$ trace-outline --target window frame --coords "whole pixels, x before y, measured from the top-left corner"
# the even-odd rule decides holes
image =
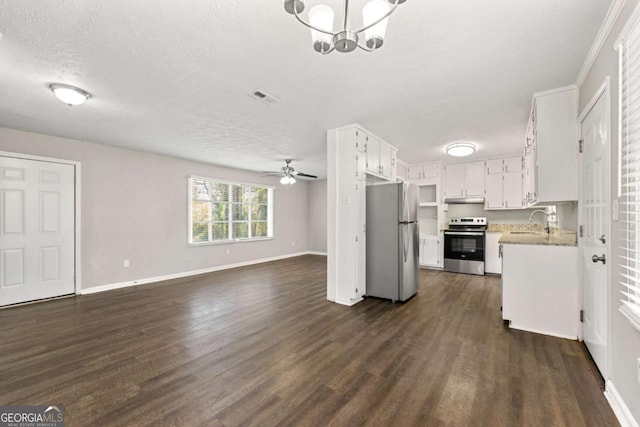
[[[618,261],[619,291],[619,310],[628,320],[635,329],[640,332],[640,302],[634,301],[627,293],[634,294],[636,299],[640,296],[640,274],[633,267],[637,268],[639,264],[630,259],[630,253],[637,253],[640,245],[640,207],[628,207],[632,205],[638,205],[637,201],[629,200],[634,196],[633,191],[624,190],[625,185],[624,181],[628,174],[623,170],[629,164],[640,166],[640,159],[629,162],[623,160],[630,143],[624,131],[629,128],[627,117],[623,104],[628,99],[624,96],[630,83],[623,77],[628,75],[623,67],[630,65],[624,59],[629,57],[627,51],[629,47],[627,41],[635,35],[632,55],[640,53],[640,42],[637,38],[640,30],[640,7],[638,5],[627,22],[614,46],[618,51],[618,75],[619,79],[618,120],[618,160],[617,195],[620,200],[621,212],[627,219],[619,218],[623,222],[621,254]],[[631,234],[635,234],[635,244],[629,244]],[[636,217],[636,221],[629,221],[628,217]],[[636,119],[636,125],[640,124],[640,120]],[[636,83],[640,79],[636,77]],[[637,141],[631,145],[637,145]]]
[[[188,215],[187,246],[192,247],[248,242],[262,241],[274,239],[274,214],[275,186],[247,182],[235,181],[197,175],[189,175],[187,179]],[[226,221],[215,221],[215,223],[226,223],[228,226],[228,239],[211,240],[200,242],[193,240],[193,209],[194,195],[192,192],[194,180],[201,180],[208,181],[215,184],[223,184],[228,186],[229,199],[226,203],[228,204],[228,216]],[[231,185],[247,187],[258,188],[263,188],[267,190],[267,217],[266,221],[258,220],[252,222],[251,215],[251,208],[249,208],[248,219],[233,221],[233,214],[232,205],[242,205],[242,202],[235,202],[231,201],[232,193]],[[248,228],[248,234],[251,234],[251,223],[259,223],[266,222],[267,226],[267,236],[261,237],[231,238],[232,229],[234,223],[246,223]],[[212,234],[211,227],[214,221],[209,221],[209,238],[212,239]]]

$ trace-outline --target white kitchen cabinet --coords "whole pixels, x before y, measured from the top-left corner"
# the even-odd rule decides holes
[[[534,156],[526,162],[528,168],[527,189],[526,197],[529,205],[578,200],[578,143],[577,100],[578,90],[574,87],[567,87],[534,94],[533,104],[528,127],[525,152],[530,151]]]
[[[404,181],[409,181],[409,165],[406,163],[398,159],[396,159],[396,179]]]
[[[502,234],[501,232],[486,232],[485,245],[485,272],[495,274],[502,274],[502,260],[500,256],[499,244],[499,240]]]
[[[444,194],[445,198],[476,197],[484,197],[485,193],[485,165],[484,161],[470,162],[445,165],[444,170]]]
[[[420,238],[420,255],[419,262],[421,266],[438,268],[442,266],[441,261],[441,257],[440,253],[441,249],[441,245],[440,244],[441,240],[439,236],[424,236]]]
[[[514,156],[505,158],[486,160],[487,165],[485,173],[485,210],[511,209],[520,209],[524,207],[523,200],[523,175],[522,168],[523,160],[521,156]]]
[[[362,300],[366,290],[366,181],[372,177],[368,170],[370,166],[369,160],[376,161],[380,171],[385,170],[384,174],[376,172],[375,177],[378,181],[395,179],[395,161],[396,149],[358,125],[351,125],[331,130],[327,134],[327,299],[346,305],[352,305]],[[380,158],[381,146],[384,159]]]
[[[441,162],[428,162],[430,163],[411,164],[409,167],[409,180],[412,182],[420,181],[425,179],[430,180],[439,178],[441,174]]]
[[[395,169],[396,157],[397,149],[379,138],[369,133],[366,147],[367,161],[367,173],[376,180],[385,180],[394,181],[396,176]]]
[[[577,246],[502,244],[502,294],[503,320],[508,321],[511,328],[576,340],[579,328],[578,257]]]

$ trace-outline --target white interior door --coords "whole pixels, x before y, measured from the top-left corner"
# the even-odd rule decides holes
[[[75,169],[73,165],[4,157],[0,157],[0,306],[70,294],[75,292],[75,232],[74,227]]]
[[[584,341],[603,377],[607,379],[608,311],[608,267],[609,227],[610,176],[609,171],[610,132],[609,113],[609,91],[604,90],[590,110],[586,114],[581,122],[581,138],[583,142],[583,152],[581,156],[581,225],[583,229],[583,235],[581,239],[582,300],[583,318],[582,328]]]

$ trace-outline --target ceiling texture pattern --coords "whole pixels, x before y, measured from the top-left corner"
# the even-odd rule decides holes
[[[326,173],[325,129],[357,122],[397,147],[402,160],[414,162],[445,159],[444,145],[457,139],[477,141],[476,158],[520,152],[533,92],[573,84],[611,2],[605,0],[408,0],[391,16],[384,46],[376,52],[333,53],[325,57],[313,51],[309,30],[284,11],[282,0],[193,0],[185,3],[172,0],[139,1],[121,0],[0,0],[0,126],[136,149],[251,170],[278,170],[284,158],[299,159],[293,167],[321,176]],[[46,86],[54,82],[71,84],[89,91],[93,97],[82,106],[68,107],[56,99]],[[248,96],[258,88],[281,100],[270,106]],[[354,25],[358,27],[363,1],[353,0]],[[326,0],[336,10],[336,24],[341,21],[342,0]],[[314,0],[307,0],[308,11]]]

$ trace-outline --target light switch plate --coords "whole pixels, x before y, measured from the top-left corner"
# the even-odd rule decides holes
[[[619,219],[619,213],[618,200],[616,199],[614,199],[612,205],[612,213],[613,221],[618,221]]]

